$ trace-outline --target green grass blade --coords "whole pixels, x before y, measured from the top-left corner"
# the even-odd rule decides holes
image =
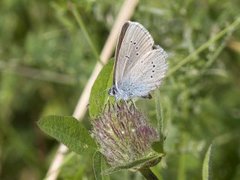
[[[209,180],[210,178],[209,173],[210,175],[210,164],[211,166],[210,162],[211,164],[210,159],[211,161],[210,157],[211,158],[212,145],[210,145],[208,149],[203,162],[202,175],[202,179],[205,180]]]

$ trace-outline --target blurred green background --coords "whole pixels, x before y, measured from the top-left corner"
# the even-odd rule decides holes
[[[49,1],[45,0],[0,0],[0,179],[42,179],[45,175],[58,144],[55,140],[43,134],[36,125],[36,121],[43,116],[51,114],[66,115],[71,115],[78,100],[80,94],[92,71],[97,60],[82,31],[68,6],[68,1],[62,0]],[[240,179],[240,26],[229,30],[217,41],[211,42],[205,50],[192,57],[190,61],[166,78],[164,84],[161,88],[161,104],[163,109],[164,127],[166,137],[165,146],[166,156],[155,169],[160,173],[163,179],[201,179],[202,164],[207,148],[213,143],[210,168],[210,178],[215,179]],[[141,23],[150,31],[156,43],[161,45],[169,54],[169,61],[170,71],[182,60],[240,17],[240,0],[185,0],[181,1],[173,0],[166,1],[152,0],[141,0],[134,14],[132,19]],[[72,0],[73,4],[77,9],[91,38],[95,49],[100,52],[122,4],[122,0],[113,1],[101,0]],[[62,170],[59,179],[93,179],[91,162],[93,157],[72,155],[76,158],[69,157]],[[155,100],[139,100],[138,105],[150,119],[156,119]],[[120,172],[111,176],[111,179],[142,179],[141,174],[129,172]],[[90,128],[88,115],[85,116],[83,123]]]

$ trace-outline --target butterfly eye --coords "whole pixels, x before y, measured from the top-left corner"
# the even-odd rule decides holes
[[[116,93],[116,91],[114,87],[112,90],[112,94],[115,95]]]
[[[117,88],[113,87],[109,89],[108,94],[113,96],[114,95],[116,94],[116,89]]]

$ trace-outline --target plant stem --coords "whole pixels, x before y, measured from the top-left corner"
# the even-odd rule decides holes
[[[70,6],[71,8],[70,9],[72,12],[76,20],[84,35],[90,47],[91,48],[94,55],[97,60],[102,64],[103,64],[99,58],[99,54],[96,48],[95,47],[93,42],[88,32],[84,23],[80,14],[81,13],[78,13],[77,9],[74,3],[71,3]]]
[[[157,176],[152,172],[150,168],[144,168],[139,170],[142,175],[148,180],[158,180]]]
[[[163,110],[161,104],[160,95],[160,91],[156,91],[155,105],[156,107],[156,114],[157,120],[158,130],[160,134],[160,139],[163,138]]]

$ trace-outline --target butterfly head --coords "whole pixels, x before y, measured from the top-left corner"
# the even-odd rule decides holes
[[[114,96],[116,100],[121,100],[119,99],[127,100],[128,98],[129,97],[125,95],[124,92],[123,92],[114,85],[109,89],[108,93],[110,96]]]
[[[115,86],[113,86],[109,89],[108,94],[111,96],[115,96],[117,94],[117,90]]]

